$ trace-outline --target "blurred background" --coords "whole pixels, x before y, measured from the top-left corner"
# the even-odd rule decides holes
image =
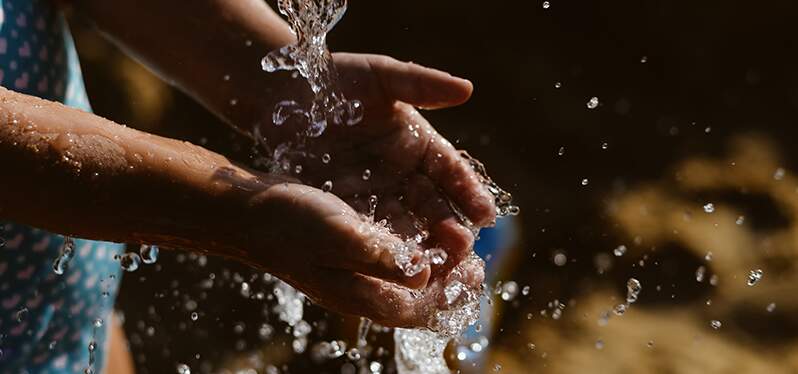
[[[786,0],[759,2],[641,0],[637,1],[462,1],[448,0],[352,1],[346,16],[328,38],[331,50],[385,54],[437,68],[471,79],[477,88],[471,102],[457,108],[424,113],[445,136],[486,164],[493,179],[513,194],[523,213],[507,222],[501,235],[514,235],[518,240],[498,240],[512,252],[491,262],[490,286],[515,282],[517,291],[494,296],[492,336],[481,352],[485,366],[460,365],[462,372],[551,373],[785,373],[798,371],[798,177],[798,151],[791,147],[798,128],[798,39],[795,27],[798,3]],[[126,275],[118,302],[137,367],[140,373],[169,373],[180,362],[199,372],[257,372],[326,373],[355,372],[344,356],[336,360],[314,360],[311,348],[294,355],[291,336],[279,321],[270,320],[271,284],[246,266],[188,253],[163,251],[159,263]],[[166,85],[101,38],[83,19],[71,20],[92,104],[97,114],[140,129],[193,142],[244,160],[251,147],[191,100]],[[357,322],[308,305],[305,318],[314,327],[311,341],[338,339],[353,342]],[[390,333],[372,333],[373,345],[386,348],[371,355],[391,373]],[[628,278],[641,280],[640,298],[620,317],[611,310],[625,300]],[[762,281],[748,287],[749,271],[762,269]],[[450,349],[449,359],[457,366],[456,348]]]

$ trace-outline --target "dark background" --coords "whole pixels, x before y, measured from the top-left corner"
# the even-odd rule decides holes
[[[384,54],[445,70],[473,81],[476,89],[472,101],[458,108],[424,113],[440,132],[486,164],[494,180],[513,194],[523,213],[514,221],[521,236],[514,259],[496,279],[510,279],[533,286],[532,296],[505,308],[495,346],[526,346],[516,339],[522,329],[536,329],[524,316],[531,311],[537,316],[551,299],[569,300],[606,285],[622,294],[636,258],[604,275],[595,274],[594,254],[610,251],[624,238],[606,209],[609,197],[646,182],[672,177],[673,164],[688,157],[721,155],[731,137],[753,133],[764,134],[781,153],[784,168],[791,170],[798,154],[791,148],[798,117],[796,22],[798,3],[791,1],[552,1],[548,10],[538,1],[458,1],[451,0],[355,1],[328,39],[331,50]],[[257,328],[264,320],[262,302],[240,298],[234,272],[247,279],[253,272],[242,266],[210,258],[205,266],[164,252],[158,266],[145,267],[126,277],[118,305],[123,312],[139,371],[153,373],[170,372],[176,362],[211,364],[258,346]],[[180,93],[163,85],[105,42],[78,17],[73,24],[94,111],[121,123],[198,143],[227,154],[245,154],[225,127]],[[702,258],[674,243],[652,255],[658,262],[676,265],[647,268],[640,276],[645,285],[664,278],[680,295],[643,294],[642,308],[672,307],[708,298],[713,292],[707,283],[694,283],[693,274]],[[724,195],[712,195],[743,207],[761,228],[787,227],[789,221],[767,196]],[[788,315],[772,325],[765,320],[757,331],[764,345],[774,335],[791,345],[796,317]],[[327,335],[353,334],[352,323],[331,317]],[[198,300],[202,311],[200,321],[192,323],[184,306],[187,299]],[[206,291],[197,285],[212,272],[221,280],[225,268],[229,279]],[[555,250],[568,251],[569,266],[557,267],[548,260]],[[291,361],[292,372],[319,372],[305,358]],[[585,105],[592,96],[600,99],[600,107],[590,111]],[[243,334],[234,333],[233,325],[240,320],[248,326]],[[697,208],[704,204],[706,195],[693,196]],[[281,347],[279,336],[263,344]],[[157,326],[152,337],[145,332],[148,326]],[[313,308],[309,313],[319,318],[323,312]]]

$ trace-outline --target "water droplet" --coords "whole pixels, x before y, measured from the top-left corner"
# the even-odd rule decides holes
[[[590,98],[586,105],[588,109],[592,109],[590,110],[597,108],[599,105],[599,100],[598,98],[594,96],[595,97]]]
[[[225,81],[229,81],[231,77],[229,74],[227,74],[223,76],[223,80]]]
[[[346,109],[347,107],[347,116],[346,123],[349,127],[357,124],[361,122],[363,118],[364,113],[364,109],[362,103],[357,100],[352,100],[347,103]]]
[[[510,301],[514,299],[517,295],[519,291],[519,288],[516,282],[512,281],[509,281],[502,284],[501,291],[500,295],[502,300],[506,301]]]
[[[332,181],[328,181],[330,180],[323,182],[322,188],[321,188],[323,192],[331,192],[333,185]]]
[[[718,320],[712,320],[710,323],[711,327],[716,330],[720,329],[722,326],[722,322]]]
[[[648,341],[647,346],[649,348],[653,348],[654,346],[654,342],[655,341],[652,340]]]
[[[563,146],[559,148],[557,153],[559,156],[563,156],[565,153],[565,147]]]
[[[608,149],[608,144],[609,143],[605,142],[601,144],[601,149],[604,150]]]
[[[181,363],[182,364],[178,364],[176,369],[178,374],[191,374],[191,370],[189,366]]]
[[[762,278],[764,273],[761,269],[757,269],[755,270],[751,270],[749,273],[747,281],[747,285],[749,286],[753,286],[757,284]]]
[[[24,307],[20,309],[15,313],[15,320],[19,323],[20,323],[26,320],[28,316],[29,312],[28,308]]]
[[[738,225],[742,225],[744,222],[745,218],[744,216],[740,216],[736,219],[735,223]]]
[[[272,120],[274,125],[279,126],[284,124],[291,116],[304,114],[304,113],[301,107],[297,102],[289,100],[279,102],[275,105],[275,109],[272,115]]]
[[[550,2],[548,1],[544,1],[542,4],[543,9],[549,9],[550,7]]]
[[[634,278],[630,278],[627,282],[627,303],[631,304],[637,302],[638,296],[642,289],[642,285],[638,280]]]
[[[142,260],[145,264],[152,264],[156,262],[159,254],[159,250],[158,246],[154,245],[141,245],[140,250],[140,256]]]
[[[697,282],[703,282],[706,268],[703,266],[699,266],[696,271],[695,273],[695,277]]]
[[[99,318],[98,318],[94,320],[93,325],[95,328],[99,328],[103,326],[103,320]]]
[[[711,262],[713,257],[713,253],[710,251],[709,250],[705,256],[705,260],[709,262]]]
[[[703,206],[703,210],[707,213],[710,214],[714,212],[715,211],[715,207],[713,203],[708,203]]]
[[[301,174],[303,170],[303,169],[302,165],[296,165],[294,169],[294,172],[297,174]]]
[[[624,245],[620,245],[613,250],[613,254],[617,257],[621,257],[622,256],[626,253],[627,249],[628,248]]]
[[[365,169],[362,175],[362,179],[365,181],[369,180],[371,176],[371,170],[367,169]]]
[[[600,339],[598,339],[595,343],[595,345],[596,349],[601,350],[604,348],[604,341]]]
[[[238,100],[234,98],[229,100],[229,104],[232,106],[236,106],[238,102]]]
[[[531,289],[530,286],[524,286],[522,290],[522,295],[526,296],[529,295]]]
[[[198,313],[196,312],[192,312],[190,315],[191,320],[193,321],[197,321],[198,319]]]
[[[348,359],[352,361],[356,361],[360,359],[361,356],[359,350],[356,348],[351,348],[346,354]]]
[[[590,181],[586,178],[584,178],[583,180],[582,178],[581,185],[583,186],[587,186],[589,182]]]
[[[627,305],[625,304],[617,304],[613,310],[613,311],[616,315],[621,316],[625,313],[627,309]]]
[[[767,312],[769,312],[769,313],[774,311],[776,307],[776,304],[772,302],[768,304],[766,308]]]
[[[717,286],[719,279],[717,275],[715,274],[713,274],[710,278],[709,283],[713,286]]]
[[[773,177],[775,180],[779,180],[779,181],[783,179],[785,175],[785,169],[781,168],[778,168],[774,173]]]
[[[562,87],[562,83],[560,82],[555,82],[554,86],[557,90],[558,89]]]
[[[327,153],[324,153],[321,158],[321,160],[324,164],[328,164],[331,160],[331,155]]]
[[[369,365],[369,371],[373,374],[377,374],[381,373],[383,369],[383,365],[380,362],[376,361],[372,361]]]
[[[556,266],[564,266],[567,262],[567,256],[564,252],[558,252],[554,255],[553,260]]]
[[[640,63],[644,63],[643,64],[647,62],[647,56],[642,56],[640,60]]]
[[[119,256],[120,265],[124,270],[128,272],[132,272],[136,271],[139,267],[141,262],[141,258],[138,254],[131,252]]]

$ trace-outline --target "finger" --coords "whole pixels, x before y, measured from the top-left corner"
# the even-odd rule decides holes
[[[411,288],[422,288],[426,286],[430,276],[430,267],[425,267],[415,274],[409,276],[399,265],[396,260],[395,253],[405,253],[410,257],[411,264],[417,264],[421,258],[421,253],[385,228],[381,228],[370,222],[358,219],[356,223],[348,222],[344,232],[345,237],[349,238],[344,247],[322,253],[321,263],[329,267],[348,270],[385,280]]]
[[[387,96],[399,101],[405,102],[412,105],[429,109],[445,108],[462,104],[469,99],[473,91],[473,86],[470,81],[450,75],[449,73],[412,63],[404,62],[385,56],[371,55],[366,58]]]
[[[441,267],[435,269],[435,273],[445,273],[462,261],[473,248],[474,235],[469,229],[462,225],[458,217],[453,212],[447,199],[437,189],[433,182],[427,177],[423,175],[417,175],[408,180],[406,204],[412,212],[426,222],[431,237],[425,245],[430,248],[441,248],[447,252],[448,258]]]
[[[436,136],[431,139],[423,161],[425,172],[436,185],[440,187],[462,213],[477,227],[484,227],[494,223],[496,216],[495,199],[483,184],[481,179],[472,167],[450,143],[442,137]]]
[[[424,327],[434,309],[428,298],[417,298],[410,290],[382,280],[364,275],[344,270],[328,269],[321,269],[318,275],[314,294],[326,296],[319,298],[314,298],[316,302],[333,310],[346,314],[358,316],[364,316],[382,325],[390,327]]]

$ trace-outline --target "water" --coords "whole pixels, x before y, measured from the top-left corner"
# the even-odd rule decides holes
[[[599,101],[598,97],[594,97],[590,98],[586,105],[588,109],[596,109],[599,105]]]
[[[626,253],[627,249],[628,248],[624,245],[620,245],[614,249],[613,252],[616,257],[620,257],[624,255]]]
[[[764,273],[761,269],[757,269],[755,270],[751,270],[749,273],[747,281],[747,285],[749,286],[753,286],[757,284],[762,278],[764,274]]]
[[[297,39],[296,44],[286,46],[270,53],[262,59],[261,64],[264,71],[273,72],[280,70],[289,71],[296,71],[307,81],[314,96],[309,108],[290,100],[280,102],[275,107],[273,119],[275,125],[280,125],[289,120],[298,120],[306,123],[305,136],[318,137],[323,133],[330,123],[338,125],[354,125],[362,121],[363,111],[362,103],[356,100],[347,101],[338,87],[338,76],[329,51],[326,46],[326,36],[343,16],[347,7],[347,0],[279,0],[278,5],[280,13],[286,16]]]
[[[73,238],[67,236],[64,238],[64,242],[60,250],[60,254],[54,261],[53,266],[53,270],[56,274],[61,275],[67,270],[70,262],[74,256],[74,251],[75,243]]]
[[[154,245],[141,245],[139,253],[140,253],[140,257],[142,261],[146,264],[152,264],[156,262],[158,258],[159,250],[158,246]]]
[[[272,52],[262,59],[263,70],[269,72],[281,70],[296,71],[306,80],[315,98],[309,107],[287,98],[275,106],[272,120],[278,127],[291,120],[306,124],[303,136],[314,138],[321,136],[329,125],[356,125],[362,118],[363,108],[360,102],[347,100],[338,88],[338,77],[329,52],[326,47],[326,35],[340,19],[346,10],[346,0],[279,0],[279,10],[287,18],[297,38],[297,43]],[[397,328],[393,334],[397,344],[395,356],[399,373],[450,373],[442,354],[449,339],[459,335],[478,319],[480,299],[484,294],[482,285],[471,285],[464,279],[469,269],[484,271],[484,262],[472,252],[471,256],[456,267],[442,282],[446,305],[439,305],[430,318],[425,329],[410,330]],[[448,259],[444,249],[434,248],[422,249],[421,245],[429,234],[420,226],[418,233],[391,247],[390,251],[398,267],[408,276],[413,276],[431,265],[441,265]],[[308,325],[302,321],[304,296],[286,284],[278,281],[274,291],[278,304],[274,310],[281,320],[294,328],[294,335],[306,335],[310,328],[297,334],[298,327]],[[481,182],[494,197],[497,217],[519,214],[520,209],[512,203],[512,196],[493,182],[479,161],[462,152],[462,157],[466,159],[478,175]],[[374,222],[377,197],[373,196],[369,202],[369,211],[359,228],[369,238],[368,245],[377,245],[388,235],[393,235],[386,221]],[[256,129],[254,135],[272,158],[277,171],[287,172],[291,166],[280,161],[290,149],[290,144],[278,145],[272,152]],[[340,357],[345,347],[340,344],[327,343],[314,347],[314,352]],[[358,348],[364,347],[370,321],[363,319],[358,332]],[[479,230],[452,204],[462,223],[477,234]],[[321,189],[326,192],[333,191],[333,182],[329,180],[322,184]],[[517,285],[504,291],[509,295],[516,296],[519,290]],[[360,358],[360,349],[350,351],[349,359]],[[333,158],[328,154],[322,154],[322,164],[329,164]],[[367,169],[362,174],[363,181],[371,179],[372,171]],[[421,253],[421,260],[415,260],[416,253]],[[300,174],[301,168],[294,167],[294,171]],[[427,290],[418,291],[420,298]]]

